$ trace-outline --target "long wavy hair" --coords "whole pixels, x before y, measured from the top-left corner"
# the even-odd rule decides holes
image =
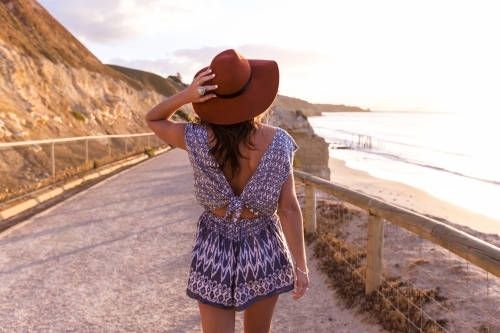
[[[240,148],[241,143],[251,150],[257,149],[251,139],[260,123],[268,122],[269,114],[268,110],[262,114],[246,121],[229,125],[219,125],[207,122],[197,117],[190,118],[191,122],[205,126],[210,128],[213,134],[209,139],[210,143],[215,139],[215,144],[209,151],[215,158],[219,164],[219,168],[223,171],[229,171],[230,176],[229,181],[241,171],[240,158],[249,159],[241,153]]]

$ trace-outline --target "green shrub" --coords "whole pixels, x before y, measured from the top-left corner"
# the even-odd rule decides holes
[[[153,148],[150,146],[146,146],[144,149],[144,153],[150,158],[155,156],[155,152]]]
[[[86,120],[86,117],[80,113],[75,111],[74,110],[73,114],[77,120],[84,121]]]
[[[175,113],[175,115],[176,115],[180,118],[187,122],[191,121],[190,120],[190,118],[188,114],[181,110],[177,110]]]
[[[185,87],[189,86],[183,82],[182,83],[182,78],[180,74],[181,73],[177,73],[175,76],[173,75],[168,76],[168,78],[177,83]]]

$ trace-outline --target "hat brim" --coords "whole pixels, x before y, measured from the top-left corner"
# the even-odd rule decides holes
[[[244,93],[234,98],[226,99],[215,97],[201,103],[192,103],[194,111],[201,119],[210,123],[221,125],[226,125],[238,123],[254,118],[268,109],[272,104],[277,95],[279,84],[279,69],[277,63],[271,60],[262,60],[248,59],[252,73],[252,79],[248,88]],[[209,67],[205,67],[198,72],[195,77],[200,73]],[[210,85],[211,81],[207,81],[204,85]]]

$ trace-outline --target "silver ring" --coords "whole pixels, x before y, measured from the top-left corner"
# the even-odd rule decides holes
[[[199,86],[197,89],[198,93],[202,96],[206,93],[206,88],[203,86]]]

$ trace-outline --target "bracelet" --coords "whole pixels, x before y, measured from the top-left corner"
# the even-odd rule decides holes
[[[309,270],[307,268],[306,266],[306,271],[302,271],[300,268],[299,269],[297,265],[295,265],[295,268],[300,272],[307,275],[309,274]]]

